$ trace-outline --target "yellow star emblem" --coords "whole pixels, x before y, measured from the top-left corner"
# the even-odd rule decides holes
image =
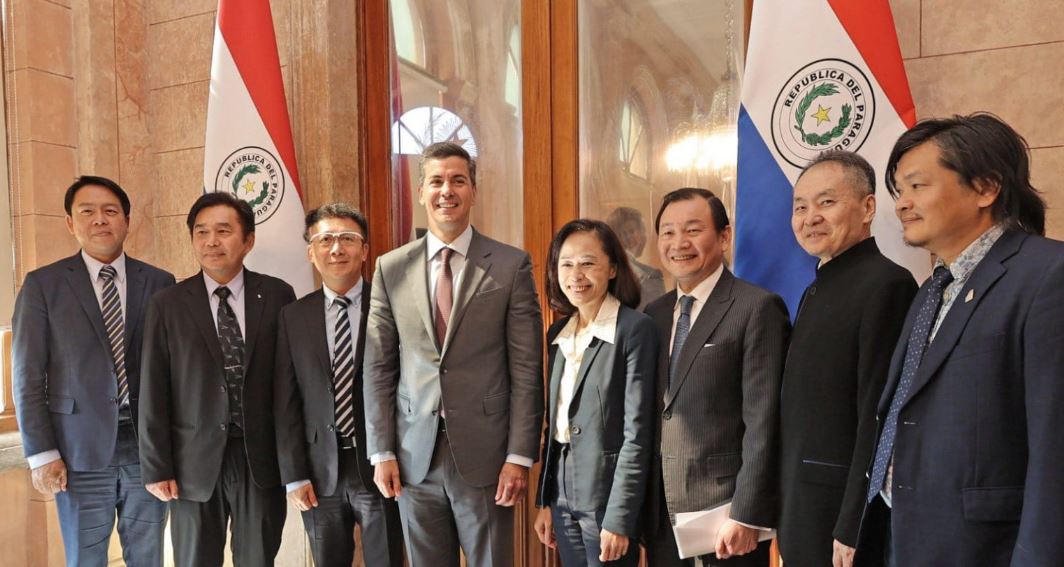
[[[246,192],[249,193],[253,192],[255,184],[252,180],[248,180],[243,184],[243,188],[244,186]]]
[[[831,108],[825,108],[819,105],[818,106],[818,111],[812,115],[817,121],[817,127],[824,122],[831,121],[828,114]]]

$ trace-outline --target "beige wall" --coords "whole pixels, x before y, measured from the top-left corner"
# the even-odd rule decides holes
[[[1047,236],[1064,240],[1064,151],[1064,70],[1060,63],[1064,58],[1064,13],[1058,0],[891,0],[903,56],[919,118],[969,113],[979,110],[991,111],[1006,120],[1026,138],[1032,149],[1032,174],[1034,185],[1041,190],[1050,207],[1047,217]]]

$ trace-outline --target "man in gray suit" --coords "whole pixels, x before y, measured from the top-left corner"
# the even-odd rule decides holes
[[[17,415],[34,487],[45,495],[54,493],[68,566],[107,566],[110,537],[117,515],[124,562],[131,567],[163,565],[162,539],[166,506],[151,496],[142,486],[136,434],[142,325],[148,299],[155,292],[174,283],[173,275],[127,256],[122,249],[129,225],[130,201],[120,185],[103,177],[83,176],[68,188],[65,196],[66,226],[81,246],[81,252],[27,274],[14,311],[13,372]]]
[[[779,396],[783,363],[790,329],[786,307],[780,297],[734,277],[724,265],[724,256],[731,244],[731,230],[724,204],[707,189],[682,188],[665,195],[657,217],[658,249],[663,266],[677,281],[677,289],[652,302],[646,310],[658,327],[662,343],[670,348],[659,357],[658,389],[659,455],[653,460],[647,510],[647,543],[652,566],[694,566],[696,561],[679,559],[671,522],[677,513],[707,510],[731,501],[730,519],[715,533],[706,533],[716,552],[697,559],[700,565],[768,566],[769,542],[758,543],[758,529],[775,527],[778,504],[778,450]]]
[[[665,291],[662,271],[638,261],[644,250],[647,243],[647,228],[641,212],[634,208],[628,207],[617,207],[608,216],[606,222],[618,237],[628,254],[631,267],[640,284],[641,294],[639,309],[642,310],[652,301],[663,295]]]
[[[475,163],[464,149],[454,143],[440,143],[427,147],[422,156],[419,201],[427,210],[428,234],[379,258],[374,275],[365,349],[364,380],[367,450],[375,467],[374,480],[384,496],[398,498],[410,565],[458,565],[460,546],[470,567],[507,566],[513,562],[513,505],[525,495],[528,471],[538,454],[543,407],[542,378],[542,320],[527,253],[485,237],[470,226],[470,213],[476,199]]]

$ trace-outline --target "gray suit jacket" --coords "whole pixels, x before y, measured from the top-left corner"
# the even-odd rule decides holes
[[[18,296],[13,317],[13,357],[14,393],[18,420],[26,456],[57,449],[69,469],[81,471],[101,470],[110,464],[117,435],[118,419],[117,381],[114,364],[99,304],[81,251],[74,255],[29,273]],[[149,298],[157,291],[174,284],[174,275],[126,256],[125,358],[131,410],[136,423],[143,318]]]
[[[659,338],[652,321],[643,314],[623,305],[619,308],[614,344],[594,338],[585,353],[578,373],[572,401],[568,408],[575,494],[569,499],[569,506],[574,510],[593,514],[602,513],[601,526],[613,532],[635,538],[638,534],[652,452],[655,380]],[[554,438],[559,390],[566,361],[557,344],[551,344],[549,351],[550,382],[542,469],[540,473],[537,506],[551,506],[555,500],[557,452],[561,449]],[[572,317],[566,317],[552,324],[547,339],[552,343]]]
[[[537,459],[543,410],[542,375],[542,319],[527,253],[488,238],[474,231],[442,350],[437,348],[430,304],[426,238],[419,239],[380,257],[374,274],[365,349],[364,373],[367,449],[369,455],[390,451],[397,455],[403,483],[421,483],[428,471],[438,430],[439,408],[446,408],[448,441],[460,475],[472,486],[487,486],[495,482],[508,453]]]
[[[648,521],[655,525],[663,504],[670,514],[706,510],[732,499],[731,517],[738,522],[768,528],[776,525],[778,511],[779,399],[783,363],[790,329],[786,306],[779,296],[736,278],[726,268],[692,327],[681,354],[675,379],[667,392],[669,347],[663,346],[658,375],[659,430],[660,456],[653,464]],[[654,319],[664,346],[669,344],[677,295],[674,290],[649,305],[646,312]],[[660,501],[663,484],[665,502]]]

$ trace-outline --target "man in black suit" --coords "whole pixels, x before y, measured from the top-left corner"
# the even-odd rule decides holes
[[[295,298],[291,286],[278,279],[244,269],[243,261],[254,245],[254,215],[249,205],[227,193],[204,193],[188,212],[187,223],[202,272],[154,296],[146,318],[140,408],[141,429],[140,447],[144,481],[152,494],[170,504],[175,563],[183,567],[222,566],[227,523],[232,519],[232,556],[236,566],[271,565],[279,548],[286,511],[284,491],[280,481],[273,421],[273,388],[278,312]]]
[[[361,528],[363,561],[367,565],[401,567],[403,560],[401,529],[396,501],[383,498],[373,481],[373,470],[366,453],[366,445],[362,380],[362,366],[369,287],[360,274],[367,251],[368,224],[362,213],[346,203],[332,203],[315,209],[306,216],[304,236],[308,243],[308,256],[321,276],[324,287],[285,307],[280,314],[275,389],[275,415],[281,479],[286,485],[290,502],[301,510],[316,567],[351,567],[355,550],[353,533],[356,522]]]
[[[136,422],[143,313],[152,294],[174,283],[173,275],[125,255],[123,246],[129,227],[130,202],[124,190],[114,181],[102,177],[82,176],[67,189],[64,201],[67,227],[81,246],[80,253],[28,273],[15,305],[13,353],[14,393],[19,425],[34,487],[44,494],[54,494],[68,566],[104,566],[108,560],[108,549],[117,511],[119,536],[127,566],[162,566],[165,505],[151,497],[143,488],[137,451]]]
[[[851,567],[867,484],[866,471],[874,442],[875,412],[890,362],[890,349],[883,346],[895,343],[917,287],[910,273],[880,254],[870,228],[876,211],[875,173],[871,165],[856,153],[831,150],[822,153],[803,169],[794,188],[792,226],[796,239],[806,252],[820,259],[815,281],[806,289],[794,327],[784,371],[781,410],[781,514],[778,532],[781,553],[788,567]]]
[[[701,566],[768,567],[770,542],[758,543],[759,529],[775,528],[778,504],[778,409],[781,374],[790,326],[785,305],[779,296],[734,277],[723,261],[731,242],[731,227],[722,201],[706,189],[682,188],[665,195],[655,223],[662,266],[676,279],[677,289],[652,302],[646,309],[658,328],[662,345],[670,345],[659,357],[657,400],[657,455],[652,459],[647,511],[647,534],[649,562],[657,567],[695,566],[696,560],[679,558],[671,520],[679,513],[703,511],[731,502],[730,517],[717,532],[704,535],[714,552],[696,559]]]
[[[1064,415],[1059,403],[1064,399],[1064,243],[1044,238],[1046,204],[1030,183],[1028,149],[1022,137],[996,116],[982,113],[920,122],[897,140],[888,162],[886,179],[903,226],[905,242],[936,254],[935,271],[917,294],[896,347],[878,412],[877,438],[855,563],[863,566],[885,563],[908,567],[952,565],[1047,567],[1061,565],[1064,549]]]

